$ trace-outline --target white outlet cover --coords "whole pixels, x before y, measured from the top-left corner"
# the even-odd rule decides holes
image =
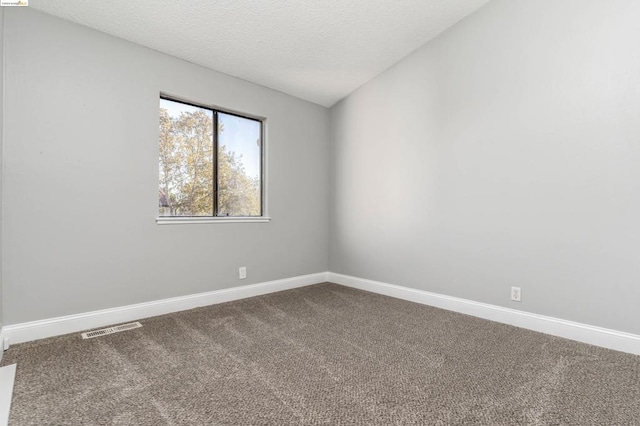
[[[511,287],[511,299],[512,301],[521,302],[521,288],[519,287]]]

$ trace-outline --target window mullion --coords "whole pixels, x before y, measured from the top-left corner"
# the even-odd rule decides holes
[[[218,216],[218,188],[218,129],[219,128],[218,121],[218,112],[213,109],[213,153],[212,151],[213,159],[212,163],[213,167],[213,216],[216,217]]]

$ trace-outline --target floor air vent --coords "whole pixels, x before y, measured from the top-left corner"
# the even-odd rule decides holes
[[[124,324],[103,329],[86,332],[81,334],[83,339],[88,339],[106,335],[124,331],[128,330],[143,327],[139,322],[134,322],[132,323]]]

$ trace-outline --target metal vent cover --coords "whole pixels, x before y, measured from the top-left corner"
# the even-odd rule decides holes
[[[88,339],[102,336],[115,333],[133,329],[142,327],[142,324],[138,322],[134,322],[132,323],[124,324],[120,325],[92,331],[81,333],[82,339]]]

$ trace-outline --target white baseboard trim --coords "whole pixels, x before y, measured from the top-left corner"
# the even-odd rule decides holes
[[[633,334],[565,320],[526,312],[420,290],[335,273],[327,272],[327,281],[346,286],[452,311],[548,334],[598,346],[633,354],[640,355],[640,336]]]
[[[570,321],[439,294],[361,278],[329,272],[319,273],[190,295],[66,316],[11,325],[6,325],[0,329],[0,361],[2,357],[2,344],[6,337],[10,344],[14,344],[81,331],[206,306],[277,292],[319,283],[327,281],[346,286],[465,314],[577,341],[633,354],[640,355],[640,336],[633,334]]]
[[[48,319],[3,326],[3,335],[8,338],[10,344],[14,344],[92,329],[106,326],[175,312],[247,298],[296,288],[319,283],[326,281],[327,272],[313,274],[249,285],[178,297],[120,307]]]

